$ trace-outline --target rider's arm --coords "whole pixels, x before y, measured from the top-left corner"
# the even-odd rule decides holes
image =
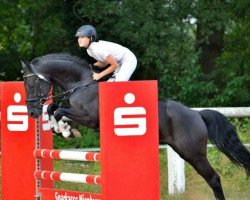
[[[109,55],[108,57],[107,55],[106,62],[111,65],[106,69],[100,73],[95,73],[93,74],[93,78],[94,80],[98,80],[111,73],[115,71],[119,65],[118,65],[117,61],[112,57],[114,56]]]
[[[98,62],[94,63],[94,66],[96,66],[100,68],[102,68],[106,66],[108,64],[105,62],[96,61]]]

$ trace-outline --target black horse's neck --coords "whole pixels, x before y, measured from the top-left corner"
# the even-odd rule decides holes
[[[88,64],[85,60],[80,60],[79,58],[75,57],[65,54],[50,54],[45,56],[34,59],[31,63],[34,67],[37,73],[40,73],[50,80],[51,82],[56,84],[64,90],[67,90],[77,86],[77,85],[90,82],[92,79],[92,73],[90,68]]]

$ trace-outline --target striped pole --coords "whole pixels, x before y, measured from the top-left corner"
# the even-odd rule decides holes
[[[88,152],[72,151],[58,150],[40,149],[36,149],[34,152],[34,156],[37,158],[48,158],[65,160],[69,160],[86,161],[91,161],[100,162],[100,153],[92,152]]]
[[[71,173],[58,172],[41,170],[37,170],[34,174],[35,178],[40,179],[47,179],[55,181],[60,181],[78,183],[82,183],[89,184],[100,185],[101,183],[101,177],[98,175],[79,174]]]

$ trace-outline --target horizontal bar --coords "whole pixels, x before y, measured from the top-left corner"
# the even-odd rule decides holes
[[[55,181],[71,182],[76,183],[82,183],[89,184],[100,185],[101,183],[101,177],[98,175],[79,174],[74,173],[70,173],[58,172],[41,170],[37,170],[34,174],[35,178],[40,179],[47,179]]]
[[[200,111],[206,109],[214,110],[217,111],[221,113],[227,117],[250,117],[250,107],[208,107],[206,108],[192,108],[193,110]]]
[[[159,145],[159,149],[167,149],[168,145],[167,144],[165,145]],[[212,144],[207,144],[207,147],[210,148],[216,147],[216,145]],[[248,147],[246,148],[250,147],[250,143],[244,143],[243,146]]]
[[[69,160],[84,161],[91,161],[100,162],[100,153],[92,152],[73,151],[63,150],[58,150],[40,149],[36,149],[34,152],[34,156],[37,158],[48,158],[65,160]]]

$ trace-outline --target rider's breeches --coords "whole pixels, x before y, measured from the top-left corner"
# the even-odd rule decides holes
[[[109,82],[116,81],[114,82],[124,81],[128,81],[135,70],[137,65],[137,60],[134,54],[132,53],[128,55],[127,55],[125,59],[124,59],[122,64],[116,69],[114,73],[114,77],[112,81],[112,77],[109,81]]]

